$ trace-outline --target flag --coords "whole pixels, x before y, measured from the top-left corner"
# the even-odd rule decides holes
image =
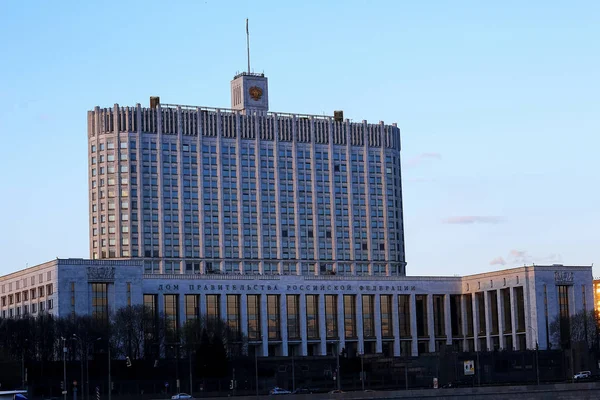
[[[249,34],[249,30],[248,19],[246,19],[246,32],[248,36]]]

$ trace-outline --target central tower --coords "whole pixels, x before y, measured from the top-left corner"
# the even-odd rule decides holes
[[[268,79],[262,74],[243,72],[234,77],[231,83],[231,109],[241,111],[246,115],[260,114],[263,115],[267,113],[269,109],[268,104]]]

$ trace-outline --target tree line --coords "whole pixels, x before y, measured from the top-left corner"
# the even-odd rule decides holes
[[[36,317],[29,316],[16,319],[0,319],[0,362],[16,361],[37,364],[43,369],[44,365],[63,360],[63,348],[67,349],[65,356],[67,361],[90,360],[100,357],[106,357],[110,348],[111,359],[128,359],[131,363],[142,360],[155,363],[162,359],[185,358],[193,358],[196,365],[203,367],[209,359],[211,368],[204,368],[207,376],[225,376],[228,359],[247,353],[247,340],[240,333],[233,330],[226,322],[219,319],[201,318],[190,320],[181,326],[169,319],[163,314],[157,314],[142,305],[134,305],[119,309],[106,320],[99,320],[89,316],[56,317],[49,314],[42,314]]]

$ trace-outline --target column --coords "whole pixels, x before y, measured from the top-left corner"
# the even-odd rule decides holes
[[[201,319],[202,318],[206,316],[206,295],[204,294],[199,294],[198,297],[198,313]]]
[[[248,316],[247,295],[243,293],[239,295],[240,297],[240,320],[241,328],[240,330],[245,337],[247,337],[248,333]]]
[[[517,320],[515,303],[514,288],[512,287],[509,288],[510,297],[511,311],[510,309],[511,315],[512,335],[513,347],[516,349],[521,350],[523,349],[518,349],[517,334],[516,336],[517,326],[516,324]]]
[[[345,347],[345,337],[344,314],[344,302],[343,304],[344,299],[342,294],[338,294],[337,297],[338,311],[337,309],[338,325],[339,350],[340,349]]]
[[[287,299],[285,294],[279,295],[280,301],[280,326],[282,346],[282,350],[281,355],[284,356],[288,356],[288,342],[287,319]]]
[[[220,318],[223,320],[227,322],[227,297],[225,293],[219,293],[219,310]]]
[[[261,324],[262,346],[262,356],[267,357],[268,355],[268,339],[269,335],[268,326],[267,298],[267,294],[261,294],[260,299],[260,312]]]
[[[476,293],[472,293],[471,299],[472,297],[473,323],[473,331],[474,347],[475,351],[482,351],[479,347],[479,317],[476,297],[477,299]]]
[[[306,356],[308,352],[307,349],[307,330],[306,307],[306,293],[301,293],[299,298],[300,300],[299,308],[300,318],[300,325],[301,347],[301,356]]]
[[[486,350],[492,349],[491,340],[491,327],[490,308],[489,293],[488,291],[484,291],[484,311],[486,326],[486,333],[485,331],[486,339]]]
[[[376,293],[374,301],[374,325],[376,337],[376,353],[382,353],[382,343],[381,320],[381,302],[380,295]]]
[[[326,347],[327,348],[326,344],[327,334],[326,328],[325,307],[325,294],[318,294],[318,321],[320,344],[320,355],[327,355]]]
[[[157,313],[163,313],[164,315],[165,309],[165,304],[164,297],[165,293],[159,293],[157,297]]]
[[[463,351],[467,349],[467,329],[468,325],[466,307],[466,299],[465,295],[461,295],[460,299],[461,311],[461,330],[463,338]]]
[[[433,301],[433,295],[428,294],[426,298],[427,316],[428,331],[429,341],[429,352],[435,352],[435,339],[434,324]]]
[[[502,300],[502,294],[501,289],[497,289],[496,291],[498,310],[498,320],[499,340],[499,344],[501,349],[505,349],[504,330],[504,304]]]
[[[444,298],[444,313],[445,331],[447,339],[446,342],[447,345],[452,345],[452,329],[451,312],[450,295],[445,293]]]
[[[178,313],[179,327],[181,328],[185,325],[186,319],[186,308],[185,295],[181,293],[178,293]]]
[[[418,338],[417,331],[416,308],[416,298],[414,293],[410,293],[410,328],[412,340],[412,356],[418,356]]]
[[[356,320],[356,327],[358,343],[358,352],[364,355],[364,331],[362,311],[362,296],[363,295],[359,294],[355,296],[356,312],[354,316]]]
[[[393,349],[393,353],[395,357],[400,356],[400,345],[399,322],[399,315],[398,298],[398,294],[392,294],[392,325],[394,340]]]

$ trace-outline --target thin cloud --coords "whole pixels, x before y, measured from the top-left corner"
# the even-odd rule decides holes
[[[473,224],[477,223],[484,224],[495,224],[503,222],[505,220],[501,217],[497,216],[456,216],[454,217],[450,217],[443,220],[443,223],[450,224]]]
[[[406,161],[404,166],[410,168],[415,167],[419,165],[428,160],[439,160],[443,157],[440,153],[434,152],[426,152],[428,153],[423,153]]]
[[[497,257],[490,261],[490,265],[506,265],[506,262],[503,257]]]
[[[513,249],[513,250],[510,251],[509,255],[516,258],[523,258],[527,256],[527,252],[525,251]]]
[[[554,253],[544,256],[531,255],[527,250],[512,249],[509,253],[507,260],[507,264],[516,265],[548,264],[562,263],[562,255]]]

